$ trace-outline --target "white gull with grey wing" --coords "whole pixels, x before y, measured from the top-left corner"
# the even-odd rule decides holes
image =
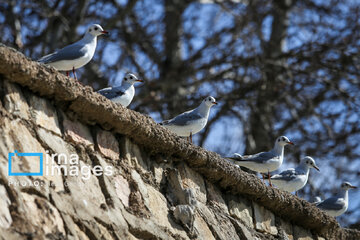
[[[77,69],[85,65],[93,58],[95,51],[97,43],[97,36],[104,34],[108,34],[108,32],[103,30],[101,26],[97,24],[92,24],[87,30],[87,31],[82,39],[55,52],[51,54],[44,56],[37,61],[52,66],[58,70],[63,71],[68,71]]]
[[[306,185],[308,179],[310,168],[314,168],[319,171],[319,169],[316,164],[314,159],[308,156],[305,156],[301,161],[299,165],[294,169],[289,169],[278,174],[272,176],[271,178],[271,182],[279,188],[285,191],[292,192],[298,191]]]
[[[243,156],[237,153],[233,154],[236,156],[227,158],[231,162],[239,166],[245,167],[257,172],[262,173],[266,173],[274,171],[280,167],[283,161],[284,153],[284,146],[289,144],[294,145],[286,136],[281,136],[276,139],[273,149],[268,152],[262,152],[252,155],[247,155]]]
[[[326,199],[316,204],[317,206],[331,216],[336,217],[344,213],[348,208],[348,201],[349,203],[348,196],[348,190],[351,189],[358,188],[354,186],[352,186],[349,182],[345,182],[341,184],[341,190],[340,192],[337,196]]]
[[[135,74],[131,73],[127,73],[125,76],[121,85],[116,87],[110,87],[99,90],[98,93],[99,93],[114,102],[118,104],[120,104],[126,107],[130,104],[135,94],[135,92],[134,83],[139,82],[143,82],[143,80],[138,79],[138,78]]]
[[[192,110],[183,113],[170,120],[165,120],[159,124],[163,126],[178,135],[184,137],[188,137],[202,130],[206,125],[208,120],[210,109],[213,105],[217,103],[214,97],[210,96],[203,100],[201,104],[196,108]]]

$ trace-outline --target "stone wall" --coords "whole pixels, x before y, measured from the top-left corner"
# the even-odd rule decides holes
[[[1,239],[281,239],[360,239],[360,233],[355,230],[341,228],[334,218],[329,217],[309,203],[290,194],[268,187],[257,178],[233,167],[216,154],[192,145],[157,125],[148,117],[114,104],[85,87],[51,69],[26,59],[23,55],[5,46],[0,46],[0,233]],[[8,176],[8,153],[15,152],[37,152],[54,156],[57,161],[61,158],[58,154],[79,156],[79,166],[89,168],[100,166],[104,169],[112,166],[113,174],[96,176],[92,173],[86,180],[80,176],[65,176],[64,172],[49,176]],[[20,161],[14,161],[12,169],[25,172],[39,170],[39,162],[29,157],[22,157]]]

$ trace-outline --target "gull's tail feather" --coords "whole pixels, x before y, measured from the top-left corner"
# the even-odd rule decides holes
[[[234,156],[232,157],[225,157],[225,159],[233,164],[235,164],[237,167],[240,160],[241,162],[243,159],[242,155],[238,154],[239,153],[234,153]]]
[[[234,164],[237,160],[238,161],[244,160],[243,156],[237,153],[236,154],[235,152],[233,157],[225,157],[226,159],[234,161]]]

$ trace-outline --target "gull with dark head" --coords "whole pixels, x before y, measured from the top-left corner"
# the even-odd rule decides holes
[[[179,136],[184,137],[188,137],[191,143],[192,141],[192,135],[202,130],[206,125],[208,120],[210,109],[213,105],[218,104],[213,96],[207,96],[198,107],[192,110],[183,113],[169,120],[165,120],[159,124],[163,126],[173,132]]]
[[[273,149],[267,152],[262,152],[252,155],[245,155],[243,156],[235,152],[234,157],[228,157],[227,159],[234,164],[239,165],[237,166],[245,167],[253,171],[261,173],[264,180],[264,173],[268,173],[268,177],[270,186],[272,185],[270,178],[270,172],[277,170],[281,165],[283,161],[284,155],[284,147],[287,145],[295,145],[285,136],[281,136],[276,139]]]
[[[97,43],[97,37],[104,34],[109,34],[98,24],[92,24],[87,30],[83,38],[80,40],[57,51],[43,57],[38,60],[40,62],[51,66],[55,68],[60,71],[66,71],[68,77],[69,75],[69,71],[73,70],[74,78],[77,79],[76,75],[75,70],[82,67],[88,63],[93,58],[95,51]]]

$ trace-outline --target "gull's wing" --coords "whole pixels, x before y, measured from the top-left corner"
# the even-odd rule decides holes
[[[331,197],[323,201],[316,205],[320,208],[327,210],[342,210],[345,205],[345,200],[342,198],[335,197]]]
[[[86,53],[84,45],[78,42],[75,43],[67,46],[51,54],[45,56],[39,59],[38,61],[42,63],[50,63],[65,60],[72,60],[77,59],[84,56]]]
[[[163,121],[163,122],[159,124],[163,125],[171,125],[184,126],[192,122],[193,121],[203,118],[200,114],[195,112],[192,109],[191,111],[185,112],[179,115],[172,119]]]
[[[290,181],[294,179],[299,175],[303,175],[301,173],[295,172],[297,171],[293,168],[286,170],[278,174],[272,176],[271,179],[278,180]]]
[[[121,96],[125,94],[125,91],[121,88],[116,88],[108,87],[110,88],[105,88],[98,91],[98,93],[99,93],[109,99],[115,98],[116,97]]]
[[[276,157],[276,155],[274,153],[270,152],[260,152],[260,153],[252,155],[246,155],[241,157],[243,158],[238,160],[244,162],[245,161],[250,162],[263,163],[272,158]]]

